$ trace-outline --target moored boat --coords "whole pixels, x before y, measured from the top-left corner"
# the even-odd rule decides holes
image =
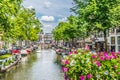
[[[0,67],[0,72],[6,72],[10,70],[11,68],[19,63],[21,59],[21,56],[19,55],[14,55],[10,57],[3,60],[0,60],[0,64],[1,62]]]

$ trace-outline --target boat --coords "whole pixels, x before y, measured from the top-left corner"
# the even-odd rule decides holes
[[[35,51],[38,53],[39,53],[42,51],[40,50]]]
[[[0,69],[0,72],[7,72],[14,66],[18,64],[20,60],[17,60],[8,66],[6,66]]]
[[[6,72],[8,72],[12,67],[17,65],[20,61],[21,59],[21,55],[14,55],[10,57],[3,60],[0,60],[1,65],[0,66],[0,71],[1,73]],[[8,62],[8,61],[13,59],[14,57],[14,60],[7,65],[4,64]]]
[[[29,55],[28,54],[27,50],[21,50],[20,54],[21,54],[22,57]]]

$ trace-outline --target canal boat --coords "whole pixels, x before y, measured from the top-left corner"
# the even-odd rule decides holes
[[[39,53],[42,51],[40,50],[35,51],[38,53]]]
[[[29,55],[28,54],[27,50],[23,49],[22,49],[20,53],[22,57]]]
[[[14,55],[10,57],[3,60],[0,60],[1,65],[0,66],[0,72],[8,72],[11,68],[19,63],[21,59],[20,55]]]

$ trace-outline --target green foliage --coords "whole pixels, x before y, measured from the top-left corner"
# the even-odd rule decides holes
[[[81,0],[73,0],[75,4],[76,5],[72,8],[75,13],[78,14],[79,18],[83,20],[82,21],[88,24],[86,28],[90,30],[90,31],[94,30],[101,31],[105,31],[109,29],[110,28],[115,27],[117,27],[112,24],[120,23],[119,14],[120,7],[119,9],[120,1],[120,0],[113,0],[115,1],[107,0],[108,1],[104,0],[83,0],[85,1]]]
[[[31,9],[24,8],[21,4],[22,2],[22,0],[4,0],[0,1],[0,7],[1,11],[0,12],[0,29],[3,33],[2,40],[4,40],[10,42],[16,42],[18,40],[29,40],[34,41],[38,39],[38,34],[40,31],[41,24],[38,19],[39,18],[36,18],[35,14],[35,10]]]
[[[2,27],[5,32],[10,30],[11,26],[12,28],[13,26],[11,19],[12,17],[16,15],[16,14],[20,8],[20,7],[22,0],[12,1],[14,0],[1,0],[0,3],[0,26],[2,26]]]
[[[75,53],[68,55],[70,56],[64,57],[64,60],[62,60],[62,63],[64,67],[65,68],[68,70],[63,69],[63,70],[65,73],[66,75],[67,73],[67,77],[73,80],[84,80],[79,77],[84,76],[84,79],[85,80],[89,79],[93,80],[92,79],[96,80],[100,79],[98,80],[105,79],[109,80],[112,79],[116,79],[116,80],[120,79],[120,53],[114,53],[114,52],[107,54],[109,53],[101,53],[103,52],[96,54],[92,54],[89,52],[83,50],[79,50],[77,54],[73,54]],[[87,77],[88,74],[92,75],[91,76]]]
[[[88,36],[95,34],[95,32],[102,32],[104,33],[105,47],[107,48],[107,32],[110,28],[114,28],[119,27],[120,23],[120,0],[73,0],[74,4],[74,6],[71,10],[76,14],[77,14],[78,20],[78,28],[79,30],[83,30],[86,32],[82,32],[85,34],[79,35],[84,37]],[[105,50],[107,51],[107,49]]]
[[[57,40],[66,40],[67,41],[75,38],[78,37],[78,36],[80,32],[77,28],[77,21],[76,17],[71,15],[72,16],[68,17],[68,21],[66,22],[60,22],[58,26],[54,29],[53,34],[53,35],[56,41]]]
[[[5,59],[10,57],[11,56],[13,55],[11,54],[4,54],[6,55],[2,55],[1,54],[0,59]]]

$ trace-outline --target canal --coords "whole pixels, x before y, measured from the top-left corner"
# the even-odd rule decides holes
[[[60,66],[55,63],[54,64],[55,56],[55,51],[54,51],[50,49],[51,50],[41,50],[41,52],[35,53],[29,56],[27,57],[29,58],[25,58],[21,60],[23,61],[19,64],[20,65],[16,67],[10,71],[6,73],[2,76],[0,80],[64,80],[63,75],[63,73],[61,71]]]

